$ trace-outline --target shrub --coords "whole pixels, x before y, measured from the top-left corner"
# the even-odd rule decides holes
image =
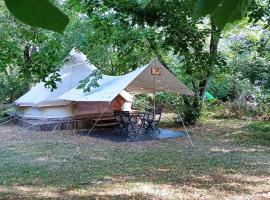
[[[232,102],[228,101],[225,102],[219,101],[209,103],[204,107],[208,106],[207,107],[204,112],[205,114],[206,112],[208,116],[212,116],[218,118],[236,118],[243,119],[243,118],[270,119],[270,106],[268,103],[252,104],[243,101],[239,99],[236,100]]]
[[[233,100],[239,98],[240,96],[243,92],[248,90],[253,87],[249,80],[245,79],[241,80],[238,78],[234,76],[227,74],[220,79],[215,79],[209,82],[208,89],[209,92],[216,98],[224,101]]]

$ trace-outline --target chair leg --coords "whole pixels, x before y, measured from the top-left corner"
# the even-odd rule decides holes
[[[121,123],[121,130],[120,134],[123,134],[127,132],[128,131],[125,123]]]
[[[135,132],[136,134],[136,131],[133,123],[130,124],[131,128],[131,132]]]
[[[124,127],[124,133],[128,133],[129,131],[129,124],[125,124]]]

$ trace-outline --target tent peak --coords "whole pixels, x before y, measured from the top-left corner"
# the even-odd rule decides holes
[[[176,73],[171,70],[163,59],[159,56],[157,56],[157,57],[153,59],[151,63],[156,62],[157,62],[163,66],[171,73],[175,76],[177,76]]]
[[[69,55],[65,60],[65,66],[62,68],[66,68],[78,66],[82,64],[88,64],[90,69],[92,70],[90,71],[93,71],[97,69],[94,65],[93,66],[89,60],[88,60],[86,55],[82,53],[79,49],[75,48],[72,48],[72,49],[69,54]]]
[[[79,49],[74,48],[70,51],[69,56],[70,54],[70,60],[73,59],[77,59],[75,60],[83,62],[87,61],[87,59],[86,55],[82,53]]]

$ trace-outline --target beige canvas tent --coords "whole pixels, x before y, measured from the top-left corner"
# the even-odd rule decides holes
[[[94,114],[93,117],[100,113],[102,108],[104,107],[104,103],[99,101],[93,101],[89,104],[86,102],[75,101],[61,98],[60,99],[61,95],[64,95],[72,90],[76,90],[77,87],[80,81],[85,79],[88,76],[95,70],[97,70],[97,68],[88,62],[86,56],[82,53],[76,50],[72,50],[70,54],[70,59],[64,64],[63,68],[59,71],[61,82],[57,82],[57,89],[52,91],[48,88],[45,88],[45,83],[41,82],[35,85],[24,95],[15,101],[17,106],[17,110],[16,115],[22,118],[27,119],[53,119],[74,118],[78,118],[89,117],[89,115]],[[122,104],[132,101],[132,96],[123,90],[116,96],[112,105],[115,109],[121,109]],[[114,78],[113,76],[103,75],[103,79],[101,80],[101,84],[105,82]]]
[[[79,82],[89,76],[97,68],[88,62],[86,56],[80,52],[72,49],[70,58],[64,65],[60,72],[62,81],[57,83],[57,89],[53,91],[45,87],[44,83],[39,83],[32,87],[29,92],[28,92],[16,101],[17,111],[16,115],[23,119],[61,120],[66,119],[87,119],[100,117],[100,115],[105,116],[112,115],[114,110],[130,110],[134,95],[162,91],[169,91],[185,95],[194,95],[194,93],[184,84],[167,68],[158,60],[156,59],[144,66],[138,68],[134,71],[122,76],[114,76],[102,75],[102,79],[98,80],[99,87],[95,88],[91,88],[90,92],[85,93],[82,89],[78,89]],[[158,69],[159,75],[155,76],[153,74],[153,69]]]

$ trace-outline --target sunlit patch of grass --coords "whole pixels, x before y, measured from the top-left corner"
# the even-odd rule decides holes
[[[255,131],[257,131],[268,132],[270,136],[270,121],[256,121],[258,122],[254,122],[247,126],[250,128],[254,130]]]
[[[235,135],[236,141],[241,143],[245,143],[257,145],[261,145],[270,146],[270,121],[257,121],[259,122],[254,122],[248,125],[246,129],[242,131],[240,131],[236,134]]]

